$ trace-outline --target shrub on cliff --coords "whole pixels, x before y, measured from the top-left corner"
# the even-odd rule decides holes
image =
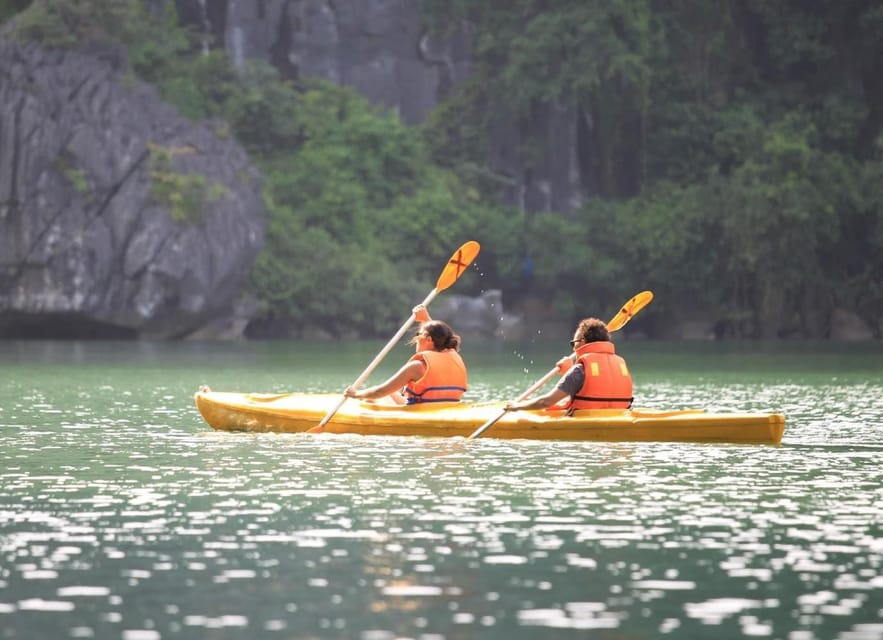
[[[287,95],[285,134],[295,145],[285,150],[264,137],[247,136],[248,130],[236,129],[264,151],[265,197],[270,216],[266,249],[258,258],[254,272],[254,289],[265,303],[266,316],[291,326],[320,326],[333,333],[355,332],[367,336],[388,333],[432,287],[439,270],[451,252],[478,229],[484,215],[451,175],[431,165],[418,132],[404,125],[395,115],[384,113],[350,90],[322,82],[312,82]],[[278,84],[272,93],[273,104],[266,104],[255,91],[247,103],[250,112],[267,113],[280,108]],[[239,127],[252,126],[240,102],[229,119]]]

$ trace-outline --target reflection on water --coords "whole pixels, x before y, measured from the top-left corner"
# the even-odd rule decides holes
[[[306,355],[257,354],[242,344],[221,352],[86,344],[75,357],[7,357],[0,393],[0,638],[359,638],[363,639],[755,637],[799,639],[883,639],[883,493],[879,474],[883,442],[883,382],[865,369],[843,382],[797,370],[783,382],[706,370],[701,380],[677,375],[678,358],[658,369],[644,368],[641,406],[781,410],[789,417],[783,442],[779,447],[656,443],[583,443],[218,433],[205,428],[192,406],[191,393],[204,381],[220,388],[283,390],[289,385],[335,391],[351,376]],[[524,389],[522,381],[473,364],[472,378],[485,378],[486,399]],[[316,363],[307,377],[291,361]],[[368,361],[359,350],[353,362]]]

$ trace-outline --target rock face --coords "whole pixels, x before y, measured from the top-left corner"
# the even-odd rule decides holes
[[[241,67],[247,60],[261,60],[272,64],[288,77],[313,76],[351,87],[374,103],[395,110],[406,124],[421,123],[435,106],[448,97],[467,79],[471,66],[470,24],[464,23],[442,40],[432,36],[422,20],[421,3],[413,0],[360,0],[356,2],[339,2],[335,0],[217,0],[175,0],[180,18],[195,29],[209,34],[216,45],[222,43],[233,64]],[[487,161],[496,172],[506,177],[509,185],[504,194],[507,203],[531,211],[570,211],[580,205],[583,193],[592,190],[583,178],[578,154],[592,153],[579,126],[587,121],[571,105],[555,104],[538,110],[529,126],[534,138],[547,141],[542,155],[527,166],[520,154],[525,124],[513,122],[501,114],[494,118],[494,129],[488,132],[490,154]]]
[[[857,314],[841,308],[835,308],[832,312],[830,320],[830,339],[840,341],[863,341],[875,339],[874,333],[872,328]]]
[[[452,35],[447,42],[437,42],[429,36],[422,24],[421,4],[412,0],[360,0],[356,2],[339,2],[332,0],[264,0],[260,2],[226,1],[226,11],[210,13],[208,5],[197,0],[178,0],[179,14],[195,16],[200,12],[193,4],[202,5],[201,26],[208,26],[225,48],[234,65],[241,66],[247,60],[259,59],[273,64],[289,77],[306,76],[321,77],[335,83],[352,87],[373,102],[396,110],[404,122],[415,123],[424,119],[439,100],[449,94],[453,86],[465,78],[469,67],[469,49],[462,33]]]
[[[489,338],[495,337],[504,321],[504,313],[502,303],[502,291],[494,289],[487,291],[476,297],[457,294],[448,294],[433,306],[430,313],[434,319],[445,321],[450,324],[454,331],[462,336]]]
[[[242,149],[224,133],[222,123],[187,121],[148,86],[121,75],[110,63],[72,52],[46,51],[35,45],[0,40],[0,337],[58,335],[87,338],[90,334],[168,338],[185,336],[231,313],[244,278],[263,243],[265,220],[259,177]]]

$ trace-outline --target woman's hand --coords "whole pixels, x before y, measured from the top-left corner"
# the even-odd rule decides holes
[[[421,304],[419,304],[412,309],[412,312],[416,321],[422,324],[423,323],[430,322],[431,318],[425,306]]]

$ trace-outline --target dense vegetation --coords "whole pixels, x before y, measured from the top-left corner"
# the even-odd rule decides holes
[[[466,238],[482,241],[481,277],[458,285],[458,292],[499,286],[513,299],[524,286],[522,261],[532,257],[534,290],[545,291],[559,312],[571,317],[604,300],[607,308],[641,288],[653,288],[657,323],[694,314],[713,320],[722,336],[824,336],[832,308],[852,309],[877,328],[883,304],[883,82],[874,64],[883,59],[883,7],[868,0],[669,0],[563,0],[550,7],[540,0],[424,0],[428,26],[442,33],[465,19],[472,23],[474,68],[472,79],[420,128],[410,128],[345,89],[315,80],[285,81],[267,65],[255,64],[245,73],[234,73],[219,50],[206,54],[178,24],[173,10],[147,15],[140,5],[122,0],[44,0],[18,15],[18,34],[69,47],[71,36],[100,44],[124,42],[133,72],[153,83],[190,118],[222,117],[264,173],[269,221],[268,245],[255,266],[253,288],[264,306],[263,327],[321,326],[336,333],[382,334],[399,323],[404,310],[427,293],[447,255]],[[487,134],[491,117],[515,122],[528,141],[521,151],[527,166],[547,141],[530,125],[538,110],[551,103],[569,106],[586,125],[580,144],[582,182],[592,187],[579,210],[567,212],[520,212],[503,207],[499,180],[487,165]],[[27,2],[0,2],[0,18],[20,11]]]
[[[503,4],[485,0],[456,0],[430,0],[425,5],[440,31],[465,18],[476,26],[474,84],[459,96],[458,113],[491,113],[521,120],[529,136],[531,111],[552,100],[568,104],[595,127],[589,132],[590,160],[584,164],[584,183],[595,185],[595,193],[571,216],[548,212],[527,217],[523,237],[536,258],[537,276],[545,285],[564,284],[570,293],[594,294],[620,283],[653,288],[667,310],[703,311],[718,319],[721,333],[740,336],[823,335],[832,307],[853,309],[875,326],[883,310],[883,138],[883,79],[877,67],[883,58],[883,5],[865,0],[739,0],[605,1],[567,0],[550,5],[536,0],[516,0]],[[474,127],[469,116],[447,126]]]

